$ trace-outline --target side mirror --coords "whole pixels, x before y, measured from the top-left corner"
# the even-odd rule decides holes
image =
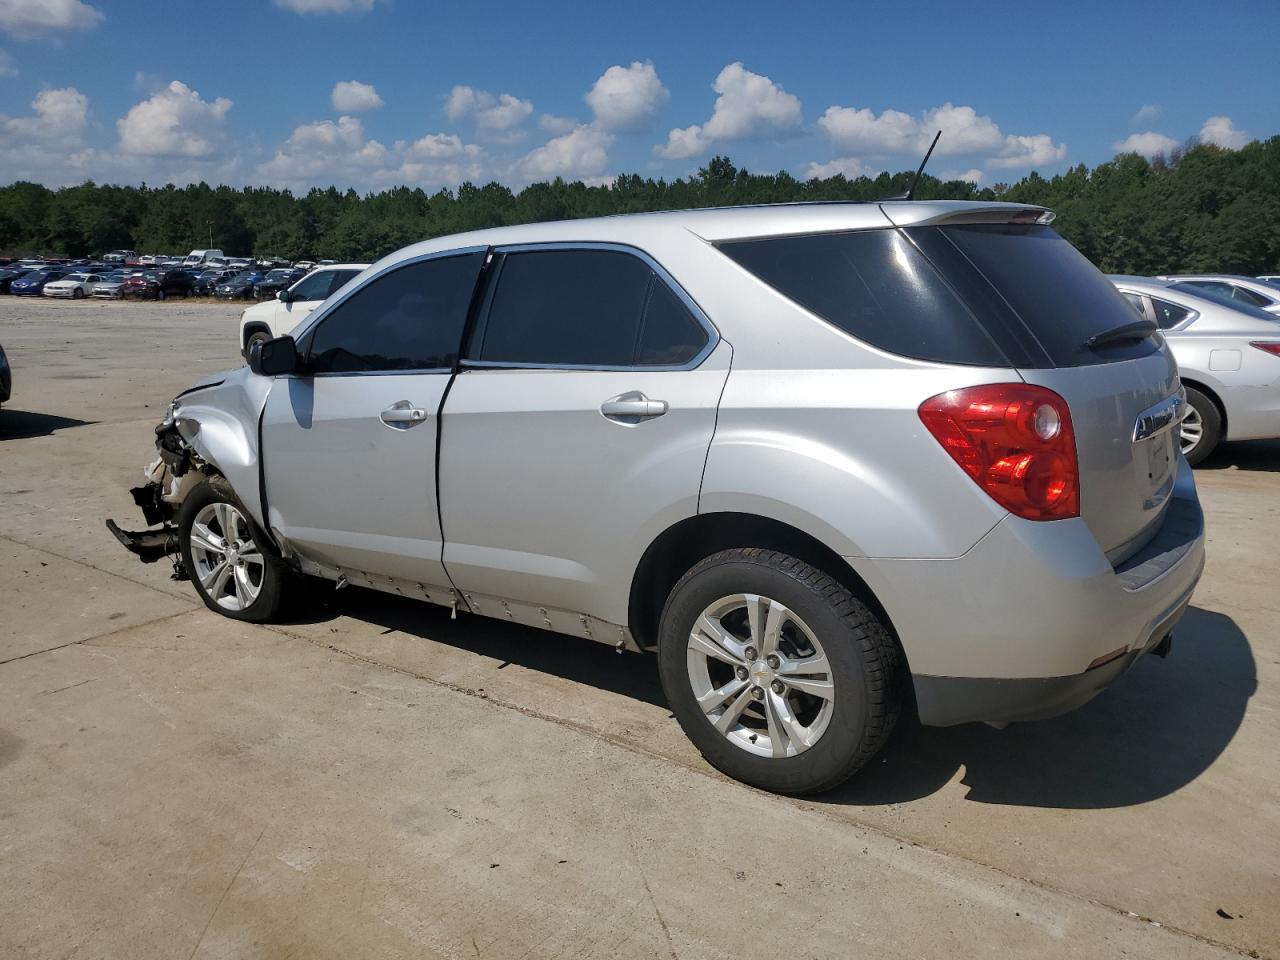
[[[287,303],[291,302],[293,298],[291,292],[287,289],[280,289],[277,294],[277,299],[282,302]]]
[[[268,341],[255,343],[251,348],[248,360],[250,369],[256,374],[262,376],[277,376],[295,372],[301,367],[301,360],[294,340],[291,336],[285,335]]]

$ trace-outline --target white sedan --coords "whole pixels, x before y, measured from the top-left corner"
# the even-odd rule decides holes
[[[47,297],[82,299],[92,294],[99,279],[97,275],[86,273],[73,273],[61,279],[49,282],[44,286],[43,295]]]

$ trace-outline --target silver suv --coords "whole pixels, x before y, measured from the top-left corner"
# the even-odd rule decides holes
[[[116,535],[147,560],[172,552],[209,608],[236,619],[267,622],[306,597],[313,578],[368,587],[637,651],[654,651],[672,712],[708,761],[730,775],[776,792],[825,790],[857,771],[882,747],[904,708],[931,725],[1037,719],[1080,706],[1149,651],[1165,653],[1203,567],[1203,516],[1176,434],[1185,403],[1174,363],[1154,324],[1136,315],[1107,280],[1051,228],[1044,208],[949,201],[785,205],[651,214],[503,228],[425,241],[385,258],[325,302],[294,334],[255,347],[247,367],[208,379],[178,397],[157,432],[158,457],[134,495],[154,529]]]

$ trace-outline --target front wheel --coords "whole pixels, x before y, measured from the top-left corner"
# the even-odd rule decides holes
[[[211,477],[198,485],[183,503],[178,520],[180,550],[185,567],[200,597],[210,609],[229,618],[253,622],[269,622],[280,615],[297,578],[254,524],[224,477]]]
[[[166,299],[166,293],[163,289],[159,289],[156,294],[155,300],[162,301]]]
[[[659,668],[664,691],[678,722],[706,759],[729,776],[761,788],[787,794],[810,794],[834,787],[862,768],[885,744],[901,711],[903,664],[897,644],[874,613],[834,578],[794,557],[765,549],[743,548],[720,552],[696,564],[673,588],[662,615],[659,632]]]
[[[83,299],[85,295],[83,290],[79,288],[75,288],[73,291],[72,296],[73,299]]]

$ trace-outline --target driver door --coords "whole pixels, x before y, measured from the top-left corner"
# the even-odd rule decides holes
[[[446,587],[436,490],[436,451],[439,408],[458,353],[469,304],[484,260],[483,250],[424,259],[391,268],[368,281],[334,304],[303,336],[298,349],[305,358],[305,373],[279,378],[269,393],[262,424],[262,451],[268,523],[297,553],[324,566]]]

